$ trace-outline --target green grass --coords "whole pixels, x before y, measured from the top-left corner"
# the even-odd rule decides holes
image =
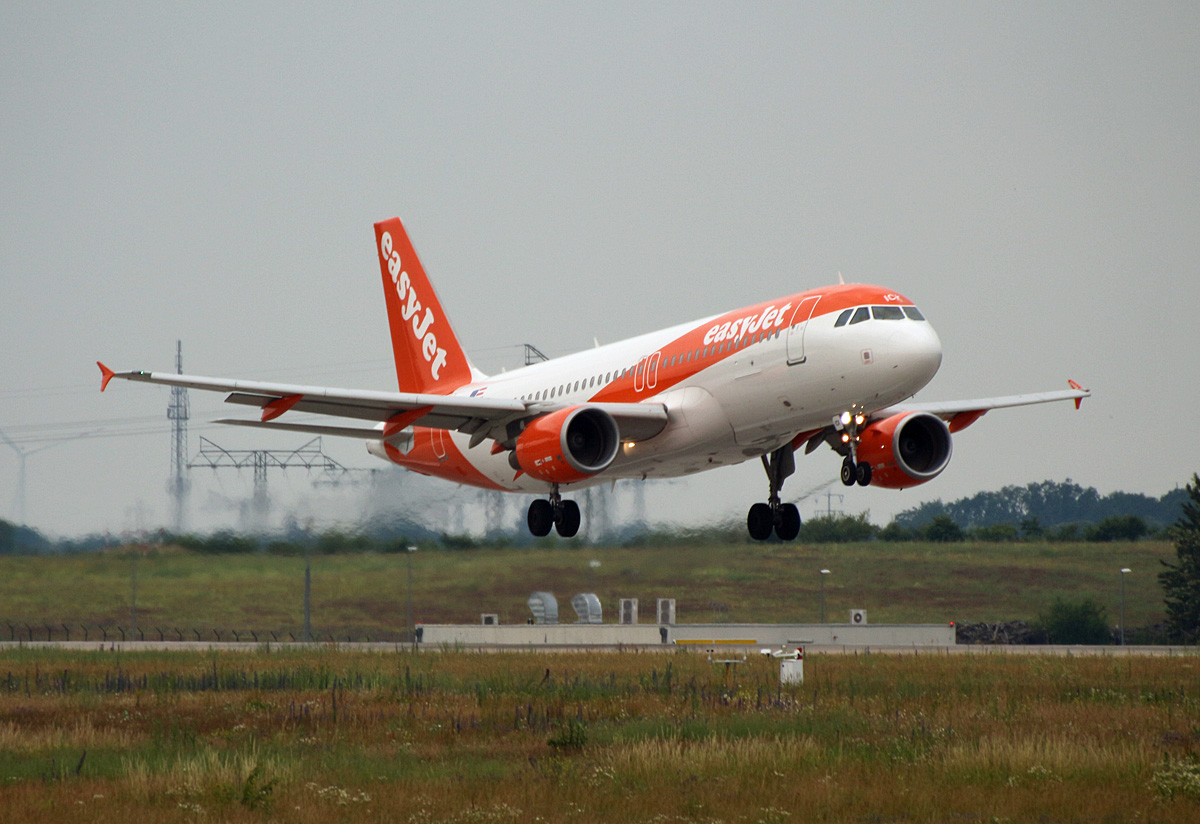
[[[844,545],[733,545],[657,548],[523,548],[422,551],[413,556],[414,618],[425,623],[475,623],[482,612],[499,612],[503,622],[524,622],[529,614],[524,601],[533,590],[552,590],[559,598],[561,616],[570,616],[569,598],[593,585],[612,621],[618,597],[639,597],[643,614],[651,615],[656,597],[675,597],[679,622],[809,622],[818,620],[819,569],[826,568],[826,606],[830,620],[844,620],[850,608],[866,608],[872,623],[1031,620],[1058,598],[1095,598],[1107,608],[1110,624],[1118,619],[1121,566],[1134,570],[1126,578],[1126,624],[1132,628],[1163,620],[1162,593],[1156,578],[1162,559],[1174,558],[1171,545],[1161,541],[1103,544],[920,544],[874,542]],[[298,630],[302,623],[304,559],[269,555],[199,555],[168,549],[148,552],[137,561],[137,602],[140,627]],[[101,555],[0,557],[0,618],[14,623],[129,626],[132,565],[127,551],[112,551]],[[405,626],[407,583],[405,555],[338,555],[313,558],[313,629],[338,634],[394,631]],[[588,567],[592,558],[602,563],[595,571]]]

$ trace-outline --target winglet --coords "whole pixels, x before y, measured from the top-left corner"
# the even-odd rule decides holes
[[[1084,392],[1089,392],[1090,390],[1085,389],[1077,382],[1069,379],[1068,383],[1073,389]],[[1075,398],[1075,408],[1080,410],[1083,397]]]
[[[97,361],[97,364],[102,374],[101,392],[104,392],[110,380],[114,377],[116,373],[101,362]]]

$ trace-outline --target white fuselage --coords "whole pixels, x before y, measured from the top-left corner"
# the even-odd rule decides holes
[[[909,317],[846,323],[844,307],[869,306],[903,298],[875,287],[831,287],[744,310],[754,317],[722,344],[714,335],[736,312],[681,325],[497,375],[462,386],[452,394],[520,399],[549,409],[613,400],[663,404],[669,419],[664,430],[640,443],[625,438],[615,461],[601,474],[570,486],[578,488],[617,478],[661,478],[685,475],[766,455],[804,432],[823,429],[840,413],[851,408],[872,412],[908,399],[930,381],[941,363],[941,344],[929,322]],[[550,484],[512,470],[507,453],[469,446],[470,436],[457,432],[433,433],[433,437],[451,440],[442,447],[451,463],[463,458],[494,486],[512,491],[545,492]],[[372,454],[404,464],[386,451],[380,441],[367,444]],[[817,310],[807,306],[804,318],[793,308],[811,302]],[[446,476],[469,484],[460,471]],[[768,310],[777,306],[777,322]]]

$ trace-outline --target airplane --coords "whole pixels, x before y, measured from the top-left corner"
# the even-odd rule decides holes
[[[942,361],[941,339],[910,299],[885,287],[841,283],[791,294],[499,374],[486,376],[469,361],[399,217],[374,226],[397,378],[397,392],[329,388],[140,371],[114,371],[99,361],[102,393],[113,378],[229,393],[225,402],[260,408],[259,420],[223,419],[219,423],[366,440],[368,453],[418,473],[486,489],[540,495],[529,506],[526,521],[533,536],[575,537],[581,526],[580,508],[563,494],[619,479],[672,478],[758,459],[766,472],[768,497],[748,508],[747,531],[754,540],[795,540],[802,524],[797,505],[780,500],[785,480],[795,472],[795,452],[811,453],[826,443],[841,457],[842,484],[902,489],[931,481],[948,466],[953,436],[990,410],[1073,399],[1077,409],[1090,392],[1072,380],[1068,390],[944,403],[913,403],[910,399],[933,378]],[[280,421],[290,411],[349,419],[337,424]]]

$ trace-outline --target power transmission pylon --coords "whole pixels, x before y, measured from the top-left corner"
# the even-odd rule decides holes
[[[300,468],[308,470],[319,469],[327,473],[344,473],[349,470],[334,459],[323,453],[320,436],[293,450],[234,450],[226,449],[202,436],[200,450],[196,457],[188,464],[188,468],[254,468],[253,510],[258,521],[265,522],[269,507],[267,484],[267,468],[283,469]]]
[[[550,358],[542,352],[536,347],[528,343],[524,343],[524,353],[525,365],[528,366],[538,362],[548,361]]]
[[[167,487],[172,500],[172,511],[175,534],[182,534],[185,528],[187,495],[190,487],[190,481],[186,474],[187,464],[187,422],[189,418],[189,407],[188,390],[183,387],[173,387],[166,417],[172,422],[171,472]],[[183,375],[182,365],[181,341],[177,341],[176,364],[177,374]]]

